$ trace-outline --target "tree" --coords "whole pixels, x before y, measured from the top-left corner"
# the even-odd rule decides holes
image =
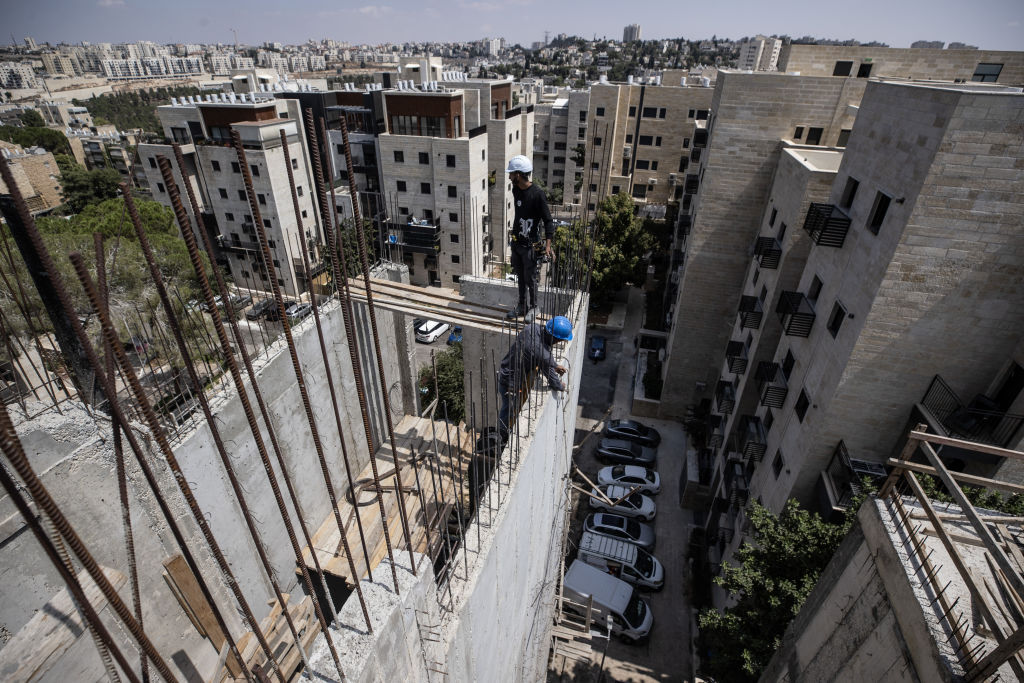
[[[84,210],[89,205],[117,197],[119,193],[120,173],[110,168],[89,170],[76,165],[62,168],[62,181],[65,203],[69,211],[73,213],[78,213]]]
[[[446,406],[448,420],[453,423],[459,423],[465,416],[465,401],[463,380],[464,370],[462,343],[458,342],[435,356],[435,362],[437,373],[437,388],[440,399],[435,416],[443,419]],[[433,366],[426,366],[420,370],[419,384],[424,407],[435,399],[435,383]]]
[[[855,501],[843,524],[830,524],[815,513],[802,509],[796,500],[790,500],[779,516],[753,501],[746,510],[753,532],[753,543],[744,543],[736,553],[737,565],[725,563],[716,582],[729,592],[736,603],[722,612],[708,608],[700,612],[698,646],[702,656],[701,672],[721,682],[756,681],[778,647],[787,626],[796,615],[853,522],[860,501]]]
[[[28,109],[23,111],[20,118],[22,123],[25,127],[36,127],[41,128],[45,127],[45,123],[39,112],[34,109]]]
[[[26,147],[39,146],[53,153],[71,154],[70,144],[62,132],[44,127],[24,127],[0,126],[0,139]]]

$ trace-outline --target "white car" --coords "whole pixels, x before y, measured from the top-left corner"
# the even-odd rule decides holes
[[[418,342],[429,344],[448,332],[450,325],[447,323],[431,320],[426,320],[415,328],[415,337]]]
[[[615,465],[602,468],[598,472],[598,485],[619,485],[628,488],[638,487],[638,492],[650,494],[657,494],[660,490],[660,475],[655,471],[644,467],[633,465]]]
[[[595,488],[590,498],[590,506],[597,509],[605,510],[629,517],[638,518],[649,521],[655,517],[656,511],[656,505],[652,499],[638,492],[630,493],[630,488],[616,485],[608,485]],[[601,492],[609,499],[618,504],[612,505],[601,497]]]

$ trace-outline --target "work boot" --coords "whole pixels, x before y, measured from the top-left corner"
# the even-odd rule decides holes
[[[506,318],[512,320],[523,316],[526,312],[526,307],[525,303],[521,302],[517,306],[512,309],[506,314]]]
[[[528,309],[527,309],[524,315],[525,322],[528,324],[533,323],[537,315],[538,311],[537,306],[532,306]]]

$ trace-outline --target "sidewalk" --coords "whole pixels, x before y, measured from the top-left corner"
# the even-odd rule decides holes
[[[634,342],[643,323],[644,307],[644,291],[633,286],[630,290],[620,337],[623,347],[622,359],[617,373],[614,397],[612,407],[611,419],[617,419],[627,417],[630,413],[634,383],[634,377],[636,366],[636,347]]]

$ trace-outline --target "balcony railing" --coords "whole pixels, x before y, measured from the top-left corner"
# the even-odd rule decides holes
[[[758,462],[762,460],[767,448],[767,435],[763,424],[758,416],[752,415],[742,415],[738,424],[737,433],[738,447],[748,461]]]
[[[818,203],[811,203],[805,221],[804,228],[808,233],[814,243],[818,245],[838,248],[842,248],[852,220],[840,209],[832,204]]]
[[[779,364],[761,361],[755,375],[758,385],[758,389],[761,405],[777,408],[782,408],[788,394],[788,382]]]
[[[741,341],[733,340],[727,343],[726,357],[729,371],[737,375],[741,375],[746,371],[748,363],[748,356],[746,344]]]
[[[400,244],[405,249],[415,253],[436,254],[440,247],[440,232],[439,219],[431,221],[420,221],[403,224],[391,224],[391,228],[398,231],[401,236]]]
[[[690,233],[692,225],[692,217],[688,214],[680,214],[677,225],[679,230],[679,234],[684,237],[688,236]]]
[[[695,148],[703,148],[707,146],[709,135],[707,129],[702,128],[698,128],[694,130],[692,145]]]
[[[259,244],[255,242],[247,242],[228,240],[226,240],[221,242],[220,246],[222,250],[236,252],[260,252],[261,248]]]
[[[716,449],[720,447],[724,441],[724,434],[723,419],[721,415],[711,413],[707,416],[707,432],[706,443],[709,448]]]
[[[695,147],[691,149],[690,158],[690,162],[697,165],[700,161],[702,152],[702,148]]]
[[[763,308],[760,299],[754,296],[742,296],[740,302],[738,312],[741,328],[747,328],[758,329],[761,324],[763,316]]]
[[[703,486],[709,486],[714,470],[713,462],[714,460],[712,452],[707,448],[699,450],[698,459],[699,483]]]
[[[782,246],[780,242],[777,238],[768,236],[761,236],[756,240],[754,252],[759,264],[762,268],[769,269],[777,269],[781,259],[782,253]]]
[[[749,489],[744,470],[743,464],[739,462],[731,462],[726,465],[725,474],[725,487],[730,505],[734,508],[740,508],[746,505],[749,495]]]
[[[958,396],[939,375],[935,375],[921,402],[946,431],[948,436],[1005,448],[1011,445],[1024,422],[1024,416],[1003,412],[989,397],[979,394],[968,404],[964,404]]]
[[[783,291],[781,295],[776,310],[783,329],[784,334],[791,336],[805,337],[809,336],[816,317],[814,307],[804,294],[800,292]]]
[[[724,380],[720,380],[717,384],[715,395],[717,412],[724,414],[731,414],[735,407],[735,387],[731,381]]]
[[[877,463],[850,459],[844,440],[840,440],[835,449],[831,460],[826,470],[834,498],[833,506],[847,508],[855,498],[862,494],[863,490],[862,482],[866,478],[879,485],[887,476],[887,472],[883,466]]]
[[[684,192],[687,194],[696,194],[699,187],[699,174],[687,174],[684,186]]]

